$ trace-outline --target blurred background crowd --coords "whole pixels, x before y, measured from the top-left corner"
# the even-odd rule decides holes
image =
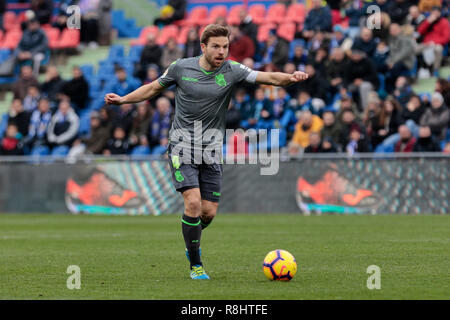
[[[174,93],[172,87],[147,102],[117,106],[103,105],[103,95],[110,91],[124,96],[142,85],[156,80],[174,60],[201,55],[199,36],[208,23],[227,25],[231,29],[229,58],[255,70],[291,72],[302,70],[310,75],[309,80],[284,88],[264,85],[258,86],[243,83],[237,88],[228,110],[227,129],[244,129],[225,142],[225,146],[240,144],[244,153],[252,152],[262,145],[250,143],[251,129],[281,130],[276,146],[293,156],[303,153],[416,152],[450,152],[450,112],[449,49],[450,31],[448,2],[444,0],[302,1],[273,1],[227,5],[213,0],[209,6],[189,5],[189,1],[179,0],[159,1],[157,15],[131,39],[122,33],[134,29],[110,0],[62,0],[0,1],[0,85],[12,95],[0,124],[0,155],[49,155],[62,156],[128,154],[135,155],[164,154],[174,113]],[[60,70],[67,65],[67,56],[83,54],[107,47],[107,58],[97,62],[70,66],[70,77],[62,77]],[[69,8],[77,4],[81,15],[79,30],[66,27],[77,22]],[[429,85],[423,90],[414,89],[419,81]],[[127,37],[126,43],[116,41],[118,37]],[[270,141],[269,148],[276,147]]]

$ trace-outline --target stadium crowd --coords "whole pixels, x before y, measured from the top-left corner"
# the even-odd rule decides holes
[[[446,61],[450,37],[450,25],[448,19],[448,5],[440,0],[421,0],[327,1],[313,0],[303,23],[296,23],[293,39],[286,37],[275,27],[268,29],[265,39],[261,42],[263,24],[255,22],[247,9],[241,9],[238,23],[229,23],[226,16],[217,16],[215,23],[231,26],[229,57],[255,70],[293,72],[298,69],[309,74],[309,80],[284,88],[263,85],[257,87],[243,83],[236,91],[228,110],[227,129],[281,129],[287,141],[281,144],[291,154],[326,152],[417,152],[439,151],[450,152],[450,80],[438,78],[432,94],[413,92],[412,85],[417,78],[438,77],[439,70]],[[64,155],[74,156],[82,154],[125,154],[142,149],[144,153],[163,154],[168,141],[168,133],[174,112],[174,93],[170,89],[146,102],[135,105],[110,106],[104,105],[90,111],[90,83],[80,67],[73,67],[73,78],[65,82],[59,74],[58,67],[47,65],[44,83],[38,81],[33,63],[35,53],[45,53],[46,38],[40,27],[42,16],[36,9],[24,28],[28,28],[16,50],[20,68],[20,77],[12,87],[14,98],[7,116],[7,125],[2,136],[0,151],[2,155],[29,154],[38,149],[59,150]],[[184,44],[179,46],[175,38],[169,38],[165,45],[159,45],[154,33],[148,35],[137,62],[130,68],[117,62],[114,71],[114,78],[105,84],[104,91],[125,95],[146,83],[156,80],[173,61],[179,58],[200,56],[199,27],[192,27]],[[99,17],[94,13],[106,2],[89,0],[89,7],[83,13],[83,24],[89,32],[81,37],[84,44],[96,47],[102,34],[109,31],[99,32]],[[168,1],[169,7],[153,22],[159,27],[179,21],[186,6],[186,1]],[[81,116],[87,109],[89,113],[89,130],[80,130]],[[369,5],[377,5],[381,11],[370,14]],[[57,17],[53,23],[64,23],[64,17]],[[292,1],[281,1],[288,7]],[[36,1],[43,5],[52,1]],[[379,22],[379,27],[369,27]],[[65,5],[70,5],[71,1],[64,1]]]

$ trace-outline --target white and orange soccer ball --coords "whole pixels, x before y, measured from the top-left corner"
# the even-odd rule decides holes
[[[293,255],[287,251],[278,249],[268,253],[265,258],[263,262],[263,271],[267,278],[271,280],[286,281],[290,281],[295,275],[297,271],[297,263]]]

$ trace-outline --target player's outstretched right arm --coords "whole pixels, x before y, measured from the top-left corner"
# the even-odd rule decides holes
[[[105,104],[111,104],[118,105],[132,103],[137,103],[142,101],[147,100],[163,91],[165,88],[160,84],[157,79],[149,84],[144,85],[127,95],[122,97],[118,95],[113,93],[109,93],[105,95]]]

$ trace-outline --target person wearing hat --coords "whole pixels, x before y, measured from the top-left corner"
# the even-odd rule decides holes
[[[450,111],[444,103],[443,96],[438,92],[434,92],[431,97],[431,108],[427,109],[421,118],[420,123],[421,126],[429,126],[432,134],[439,140],[444,140],[448,126],[450,118]]]
[[[437,6],[434,6],[428,18],[420,24],[417,30],[420,35],[419,40],[419,45],[417,46],[416,53],[422,55],[425,64],[432,65],[433,71],[437,72],[441,66],[443,57],[443,53],[444,47],[450,42],[450,24],[447,18],[441,16],[441,7]]]

